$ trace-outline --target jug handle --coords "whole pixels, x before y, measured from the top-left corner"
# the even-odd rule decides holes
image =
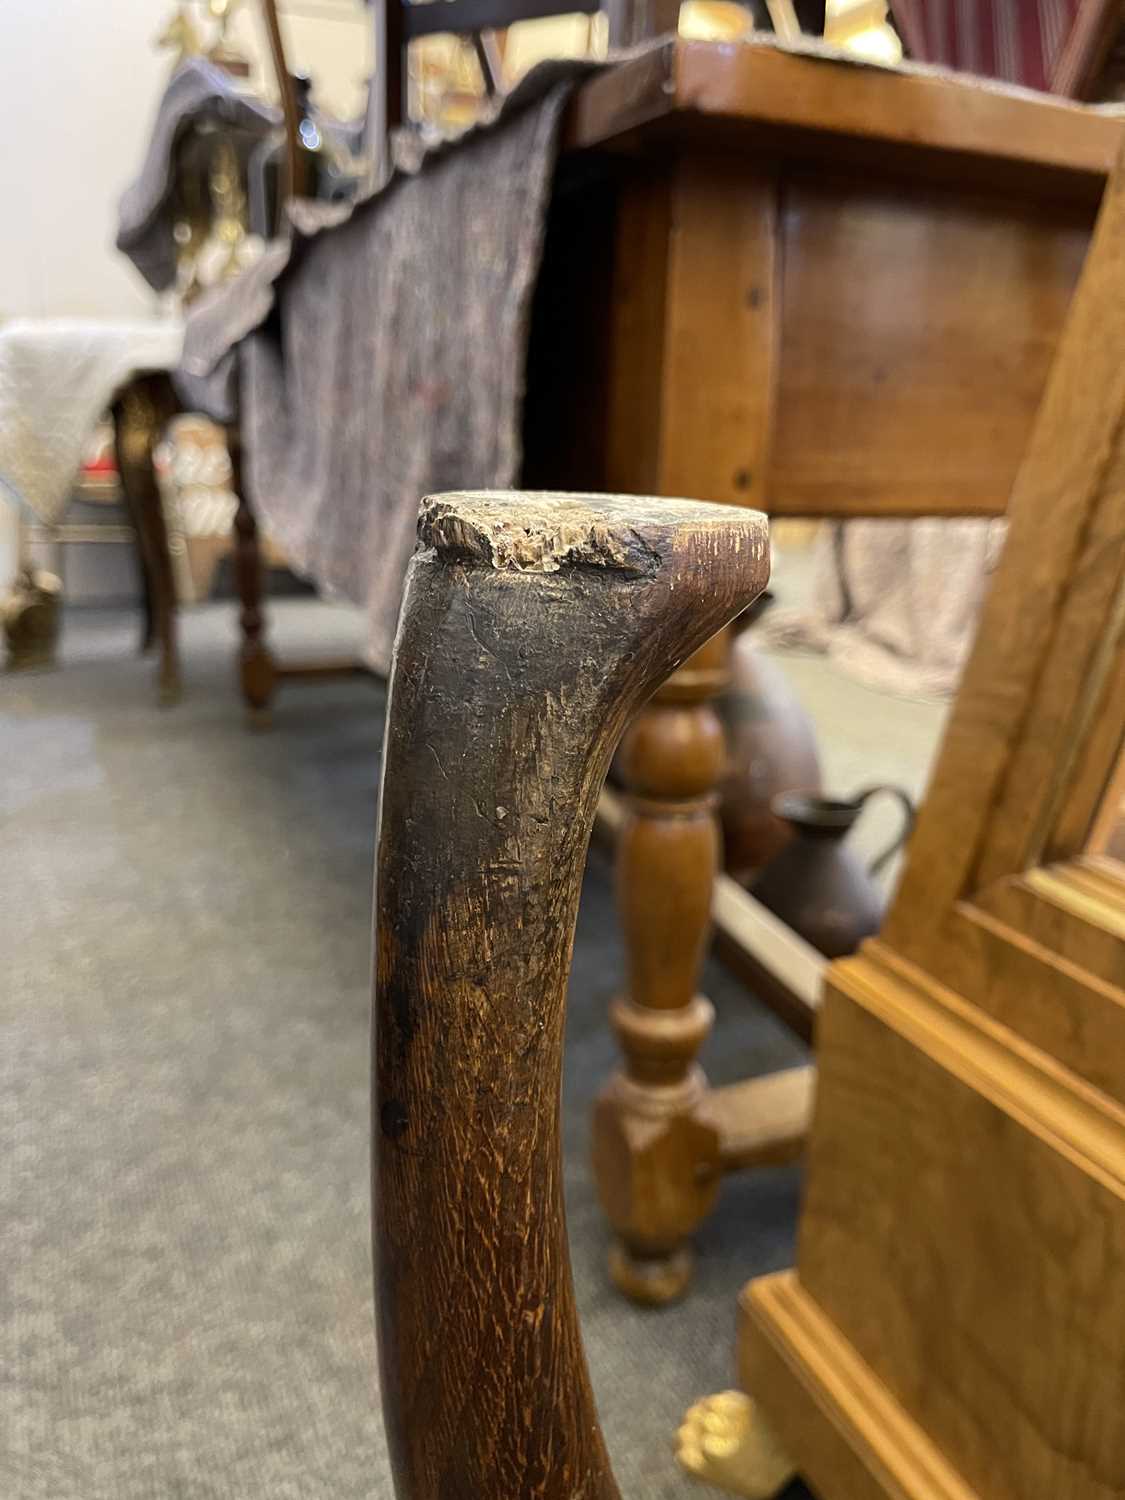
[[[854,800],[861,810],[870,799],[885,792],[899,801],[903,815],[903,823],[899,832],[889,845],[871,861],[867,872],[874,877],[905,844],[913,831],[916,819],[916,810],[913,800],[903,788],[892,784],[879,784],[867,788],[856,794]]]

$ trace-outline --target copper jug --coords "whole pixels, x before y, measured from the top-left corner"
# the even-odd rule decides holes
[[[720,803],[725,869],[741,884],[748,885],[790,841],[793,829],[773,812],[774,798],[789,791],[820,793],[821,775],[813,724],[780,666],[755,648],[744,634],[736,643],[731,659],[731,684],[717,706],[725,726],[729,751],[727,772],[722,785]]]
[[[830,959],[853,954],[863,939],[879,931],[885,903],[874,877],[906,841],[913,827],[916,810],[906,791],[891,785],[868,787],[849,799],[835,799],[804,792],[785,792],[774,798],[771,806],[776,815],[791,826],[795,836],[764,868],[750,888],[754,897]],[[870,799],[883,792],[897,798],[903,810],[903,826],[891,844],[866,867],[843,842]]]

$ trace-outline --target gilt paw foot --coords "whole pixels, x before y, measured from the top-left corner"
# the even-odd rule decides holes
[[[750,1500],[771,1500],[796,1476],[794,1466],[782,1450],[755,1402],[741,1391],[727,1391],[701,1399],[689,1409],[677,1434],[677,1457],[682,1466],[696,1478]]]

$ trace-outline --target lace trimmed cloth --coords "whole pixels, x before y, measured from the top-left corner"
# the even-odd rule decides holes
[[[137,372],[172,369],[179,359],[184,330],[178,322],[103,321],[84,319],[17,320],[0,326],[0,496],[46,524],[55,524],[65,509],[91,433],[120,388]]]

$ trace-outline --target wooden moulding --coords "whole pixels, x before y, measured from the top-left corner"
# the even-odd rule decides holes
[[[982,1500],[1003,1493],[1106,1500],[1119,1494],[1125,1463],[1121,1424],[1123,1299],[1120,1268],[1125,1262],[1125,1112],[941,987],[885,967],[878,944],[833,967],[822,1019],[816,1125],[810,1144],[797,1273],[752,1282],[740,1299],[740,1376],[809,1483],[831,1500]]]
[[[826,1486],[824,1493],[836,1500],[979,1500],[916,1425],[910,1420],[802,1288],[791,1270],[760,1279],[744,1289],[739,1302],[739,1374],[742,1387],[756,1393],[772,1389],[784,1392],[784,1399],[769,1404],[772,1426],[788,1452],[799,1456],[805,1476]]]
[[[559,1106],[564,1000],[583,863],[608,760],[628,719],[667,674],[761,591],[768,573],[766,523],[757,513],[671,501],[532,495],[461,494],[427,501],[420,520],[421,548],[410,565],[392,670],[377,855],[373,1134],[375,1277],[384,1409],[398,1500],[454,1500],[533,1495],[542,1500],[614,1500],[617,1495],[590,1394],[570,1280],[560,1165]]]

